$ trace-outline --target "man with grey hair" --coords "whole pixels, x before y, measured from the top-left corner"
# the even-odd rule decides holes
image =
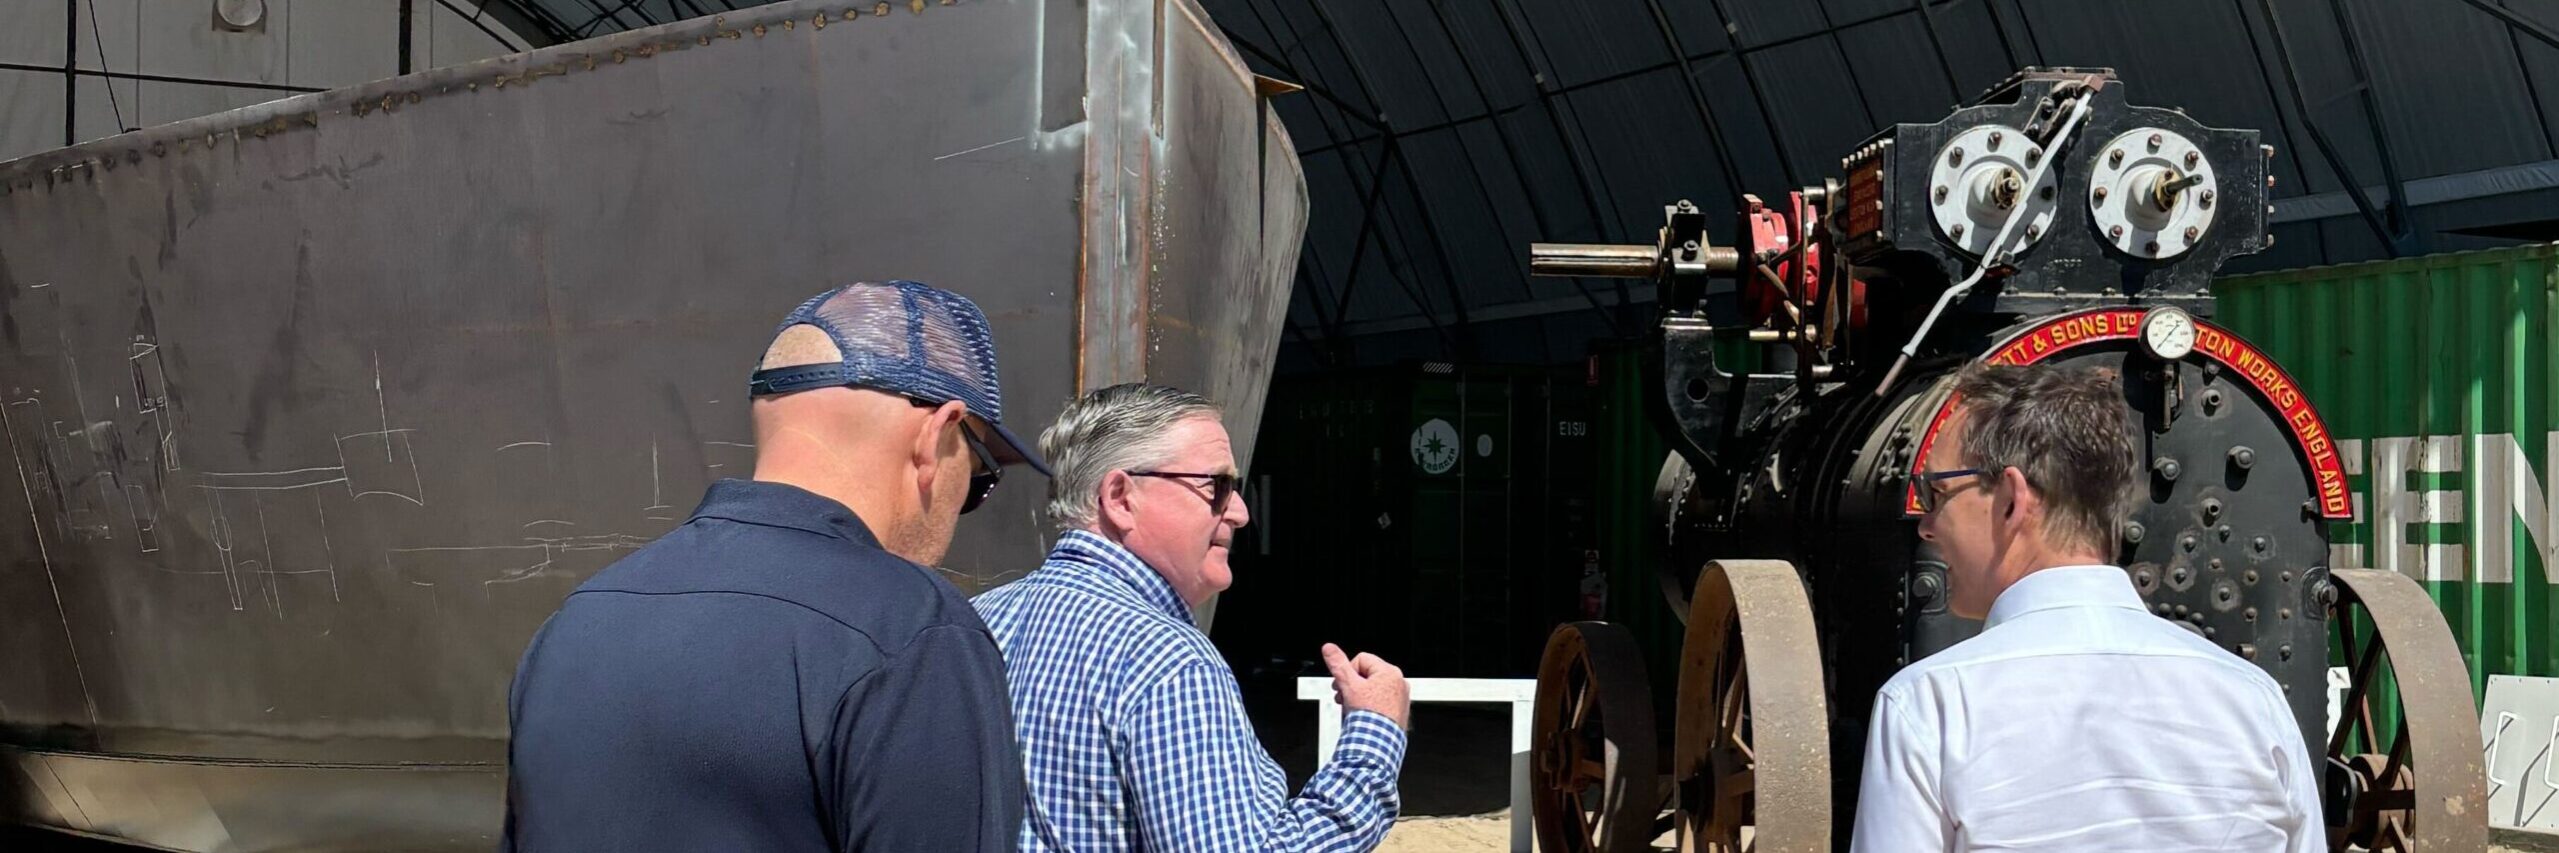
[[[2304,853],[2328,849],[2317,786],[2319,774],[2280,687],[2265,671],[2148,611],[2125,570],[2114,565],[2118,528],[2136,497],[2135,429],[2115,375],[2097,370],[1982,365],[1957,379],[1955,407],[1923,465],[1920,532],[1947,564],[1953,613],[1986,621],[1981,634],[1901,670],[1880,691],[1869,730],[1852,849],[1861,853],[1991,850],[2238,850]]]
[[[1029,804],[1020,850],[1363,851],[1378,845],[1398,811],[1397,779],[1406,743],[1407,688],[1399,669],[1370,654],[1350,657],[1331,643],[1322,648],[1345,711],[1338,751],[1294,799],[1287,796],[1284,774],[1257,741],[1230,670],[1189,612],[1232,582],[1227,554],[1234,532],[1250,520],[1220,409],[1199,395],[1155,385],[1129,384],[1100,389],[1070,403],[1038,443],[1053,469],[1048,514],[1064,533],[1042,566],[1015,583],[982,594],[974,601],[1004,654],[1017,735],[1025,757]]]

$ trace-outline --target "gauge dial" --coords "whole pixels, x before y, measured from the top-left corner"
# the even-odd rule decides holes
[[[2198,334],[2197,324],[2185,310],[2171,306],[2164,306],[2152,310],[2143,317],[2140,328],[2143,348],[2155,358],[2170,361],[2182,359],[2193,350]]]

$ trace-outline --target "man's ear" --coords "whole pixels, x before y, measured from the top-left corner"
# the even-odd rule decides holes
[[[2001,469],[1998,478],[1999,491],[2007,496],[2004,504],[2003,519],[2014,519],[2022,514],[2039,515],[2041,508],[2041,498],[2030,489],[2021,470],[2013,466]]]
[[[1109,530],[1131,530],[1135,525],[1136,508],[1135,479],[1124,471],[1114,470],[1105,474],[1096,494],[1097,515]]]
[[[918,471],[917,487],[926,495],[930,495],[940,468],[940,459],[947,449],[946,445],[961,442],[961,438],[952,432],[952,427],[960,423],[967,411],[964,403],[951,401],[934,408],[922,419],[910,447],[911,462]]]
[[[965,419],[968,413],[966,404],[959,401],[949,401],[933,410],[933,431],[936,438],[935,451],[936,456],[956,451],[965,453],[965,440],[959,431],[967,429]]]

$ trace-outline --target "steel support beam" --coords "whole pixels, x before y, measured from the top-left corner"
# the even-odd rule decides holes
[[[1497,121],[1492,123],[1494,133],[1510,166],[1514,177],[1527,197],[1525,205],[1529,210],[1537,234],[1551,240],[1560,238],[1542,205],[1536,199],[1533,185],[1510,130]],[[1442,0],[1431,0],[1427,5],[1452,53],[1458,56],[1467,78],[1479,101],[1489,105],[1491,96],[1475,57],[1468,54],[1457,42],[1446,16]],[[1584,279],[1576,278],[1571,281],[1594,311],[1600,313],[1607,322],[1613,334],[1622,335],[1626,332],[1618,316],[1608,311]],[[1478,188],[1488,209],[1499,209],[1479,183]],[[1524,296],[1535,297],[1522,268],[1522,287]],[[1440,102],[1443,114],[1448,111],[1444,97]],[[1599,226],[1594,216],[1594,229]],[[1473,165],[1471,151],[1468,162]]]
[[[1957,79],[1933,16],[1928,10],[1926,0],[1913,0],[1914,6],[1923,24],[1938,65],[1953,98],[1959,103],[1965,100],[1963,89]],[[1989,10],[1995,25],[1997,18],[1995,10]]]
[[[2343,0],[2330,0],[2329,4],[2355,78],[2354,91],[2360,100],[2390,196],[2384,211],[2398,243],[2393,250],[2395,255],[2421,254],[2425,252],[2424,240],[2415,227],[2405,203],[2407,196],[2384,123],[2384,114],[2357,34],[2357,28]]]
[[[1647,9],[1664,44],[1676,65],[1683,90],[1695,114],[1705,129],[1716,162],[1728,188],[1732,209],[1739,209],[1745,186],[1731,152],[1729,144],[1700,87],[1695,70],[1660,0],[1645,0]],[[1781,142],[1779,155],[1792,181],[1792,165],[1784,156]],[[1751,77],[1748,62],[1744,59],[1741,66],[1746,79]],[[1719,19],[1729,28],[1729,18],[1723,18],[1719,2],[1716,8]],[[1763,117],[1774,123],[1774,116],[1766,113],[1763,106]],[[1735,46],[1740,47],[1736,36]]]
[[[2259,0],[2261,10],[2269,29],[2286,84],[2295,106],[2296,117],[2341,183],[2369,228],[2395,258],[2399,256],[2399,242],[2340,154],[2310,113],[2309,103],[2300,86],[2297,65],[2292,61],[2289,43],[2272,0]],[[2276,104],[2279,116],[2282,108],[2279,100]]]
[[[1456,317],[1459,358],[1472,360],[1476,350],[1464,295],[1457,285],[1454,264],[1441,235],[1441,230],[1427,200],[1421,197],[1419,181],[1404,158],[1396,157],[1397,172],[1403,176],[1415,207],[1414,213],[1446,280],[1442,288],[1450,298]],[[1319,21],[1340,52],[1361,96],[1372,104],[1381,103],[1358,55],[1341,35],[1341,31],[1325,0],[1307,0]]]
[[[1740,48],[1719,48],[1688,54],[1687,58],[1693,65],[1722,58],[1748,56],[1814,39],[1831,39],[1835,43],[1839,32],[1915,13],[1914,9],[1904,8],[1868,16],[1807,33]],[[1680,67],[1680,62],[1674,58],[1569,84],[1552,84],[1552,75],[1546,75],[1547,84],[1540,87],[1542,99],[1562,96]],[[1482,112],[1426,125],[1408,125],[1397,131],[1404,134],[1427,133],[1503,117],[1523,109],[1526,104],[1488,109]],[[1301,155],[1317,154],[1343,145],[1373,142],[1383,138],[1383,134],[1337,140],[1329,144],[1301,150]],[[1526,55],[1517,33],[1524,25],[1514,20],[1515,12],[1505,0],[1495,2],[1502,11],[1505,28],[1512,31],[1514,44]],[[1931,6],[1943,7],[1961,0],[1932,0]],[[1530,73],[1539,73],[1532,65]]]
[[[2510,29],[2524,34],[2555,48],[2559,48],[2559,33],[2528,17],[2486,0],[2462,0],[2470,5],[2503,21]]]
[[[278,84],[179,76],[58,67],[18,63],[0,62],[0,70],[32,71],[64,74],[67,79],[80,77],[185,84],[299,94],[326,91],[318,88]]]

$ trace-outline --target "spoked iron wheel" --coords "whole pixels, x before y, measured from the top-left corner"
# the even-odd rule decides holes
[[[1539,670],[1531,751],[1533,820],[1540,850],[1550,853],[1626,853],[1649,850],[1662,802],[1651,694],[1637,644],[1625,628],[1604,622],[1573,622],[1560,627],[1551,635]]]
[[[2336,730],[2326,743],[2326,802],[2332,850],[2410,851],[2474,851],[2487,849],[2486,800],[2476,711],[2463,661],[2439,609],[2417,583],[2395,572],[2376,570],[2333,570],[2329,625],[2341,642],[2349,684]],[[2395,722],[2375,718],[2373,696],[2395,687],[2400,711]]]
[[[1675,754],[1671,770],[1675,788],[1678,850],[1688,853],[1826,853],[1830,850],[1831,798],[1827,705],[1815,624],[1806,593],[1792,564],[1783,561],[1732,560],[1709,563],[1698,577],[1692,596],[1679,678]]]

